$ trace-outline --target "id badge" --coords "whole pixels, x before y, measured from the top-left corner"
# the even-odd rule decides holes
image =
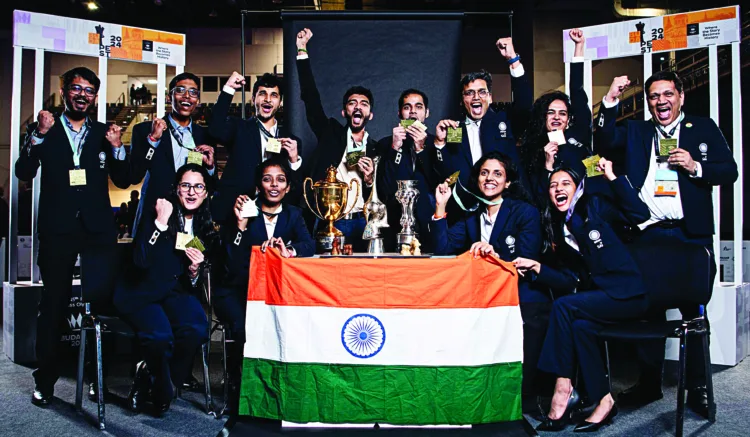
[[[658,163],[667,162],[669,156],[669,152],[677,148],[678,147],[678,143],[676,138],[660,138],[659,141],[659,155],[656,159]]]
[[[462,143],[462,139],[463,131],[462,127],[452,128],[448,127],[447,132],[446,143]]]
[[[266,149],[267,152],[274,153],[280,153],[282,148],[281,145],[280,141],[276,138],[269,138],[267,142]]]
[[[199,152],[191,151],[188,152],[187,160],[187,164],[193,164],[202,165],[203,163],[203,154]]]
[[[654,195],[658,197],[674,197],[679,193],[678,176],[677,171],[669,169],[658,168],[656,172],[655,181],[656,188],[655,189]]]
[[[177,235],[175,249],[185,251],[186,247],[186,245],[193,239],[190,235],[186,233],[178,232]]]
[[[85,169],[75,169],[69,171],[70,186],[86,186],[86,176]]]

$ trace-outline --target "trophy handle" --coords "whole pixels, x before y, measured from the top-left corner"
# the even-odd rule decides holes
[[[360,193],[360,186],[359,182],[355,179],[352,179],[349,184],[349,190],[353,190],[352,185],[352,184],[356,184],[357,188],[357,193],[355,197],[355,202],[351,205],[349,205],[350,207],[348,211],[343,214],[347,215],[350,214],[352,210],[353,210],[357,203],[356,200],[359,197]],[[348,192],[346,198],[348,199]]]
[[[317,201],[316,204],[316,209],[313,209],[310,205],[307,196],[307,185],[308,181],[310,182],[310,186],[314,193],[313,183],[312,178],[308,177],[304,180],[303,185],[303,195],[306,203],[308,207],[314,215],[322,221],[327,221],[321,215],[319,211],[316,211],[317,207]]]

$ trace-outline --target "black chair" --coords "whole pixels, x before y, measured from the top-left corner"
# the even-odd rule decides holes
[[[700,336],[703,344],[709,408],[709,422],[715,422],[716,405],[714,401],[709,344],[710,329],[705,316],[705,306],[711,298],[713,284],[711,279],[712,261],[709,253],[703,246],[691,244],[665,246],[631,246],[630,250],[640,269],[646,283],[650,314],[664,313],[669,309],[695,305],[699,310],[699,317],[690,320],[654,321],[643,321],[625,322],[609,326],[599,332],[599,337],[605,341],[607,372],[611,376],[607,342],[613,340],[636,342],[673,338],[680,339],[679,358],[676,433],[678,437],[683,437],[685,401],[685,383],[687,340],[689,336]]]
[[[206,406],[207,413],[219,419],[225,414],[228,405],[228,383],[227,360],[227,352],[226,343],[234,340],[227,340],[225,327],[221,323],[214,315],[213,306],[213,298],[211,284],[211,266],[207,261],[204,265],[204,297],[207,308],[208,330],[208,341],[202,345],[201,352],[202,359]],[[221,332],[222,357],[223,369],[223,392],[224,404],[217,412],[210,389],[209,363],[212,335],[217,331]]]

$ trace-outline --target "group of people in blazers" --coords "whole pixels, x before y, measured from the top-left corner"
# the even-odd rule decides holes
[[[373,116],[374,100],[370,89],[356,85],[343,94],[341,119],[325,113],[315,81],[308,44],[314,34],[306,28],[296,34],[297,69],[306,118],[318,142],[312,162],[303,162],[300,141],[276,121],[284,90],[280,79],[268,73],[256,80],[251,91],[255,115],[247,119],[227,116],[234,94],[245,86],[245,78],[234,72],[221,90],[208,128],[193,122],[191,116],[200,103],[200,78],[190,73],[180,73],[169,83],[170,114],[134,126],[130,155],[124,152],[120,127],[93,121],[88,114],[101,84],[93,71],[79,67],[62,75],[63,115],[40,111],[37,122],[30,124],[15,170],[19,178],[30,182],[42,165],[39,223],[39,262],[45,289],[39,307],[36,349],[38,361],[32,403],[43,407],[50,403],[59,374],[58,352],[60,328],[72,291],[71,280],[76,257],[80,253],[83,286],[89,290],[114,288],[113,309],[135,329],[141,358],[128,400],[135,412],[150,404],[155,414],[166,413],[179,388],[190,385],[193,357],[209,336],[199,291],[208,262],[213,272],[213,307],[234,341],[227,344],[232,412],[237,410],[245,337],[245,311],[251,247],[274,248],[284,257],[313,256],[316,247],[309,228],[318,228],[299,206],[303,176],[322,179],[328,167],[335,167],[339,181],[357,180],[364,190],[348,193],[354,209],[335,224],[357,251],[365,251],[363,206],[376,185],[379,198],[387,205],[391,232],[395,234],[400,214],[395,196],[397,180],[417,180],[421,194],[414,209],[424,251],[442,255],[470,252],[476,257],[493,256],[514,264],[519,274],[519,297],[524,326],[523,395],[554,394],[540,430],[563,430],[581,399],[572,382],[578,368],[594,410],[575,431],[595,431],[611,422],[620,405],[643,405],[661,398],[664,342],[639,345],[640,383],[613,398],[596,333],[609,323],[646,317],[648,307],[643,279],[623,240],[656,243],[684,242],[703,245],[711,252],[714,230],[711,187],[735,182],[739,174],[727,142],[712,119],[683,114],[683,84],[675,72],[658,72],[646,81],[644,92],[652,120],[616,123],[618,98],[629,83],[627,77],[615,77],[594,123],[583,86],[584,34],[577,28],[569,33],[576,46],[571,66],[570,95],[555,90],[535,100],[511,38],[500,38],[495,45],[509,64],[514,101],[505,110],[492,103],[492,76],[484,71],[467,74],[460,82],[464,120],[441,119],[433,132],[414,123],[404,128],[400,120],[417,120],[424,125],[430,114],[427,94],[410,88],[401,93],[392,135],[376,142],[365,129]],[[116,265],[116,229],[108,195],[108,177],[121,189],[144,181],[135,221],[132,255],[124,266]],[[699,342],[688,347],[688,406],[700,414],[708,414],[702,350]],[[215,144],[226,146],[229,156],[220,179],[214,161]],[[605,156],[593,164],[602,175],[590,178],[582,161],[596,154]],[[447,142],[449,130],[462,126],[461,142]],[[363,152],[356,164],[347,163],[348,153]],[[253,202],[260,214],[249,218],[244,212]],[[184,244],[197,237],[206,250]],[[682,308],[685,318],[695,314],[697,308]],[[673,145],[662,157],[661,143]],[[102,389],[91,383],[90,396]],[[668,181],[669,193],[658,191]],[[457,171],[458,184],[448,183]]]

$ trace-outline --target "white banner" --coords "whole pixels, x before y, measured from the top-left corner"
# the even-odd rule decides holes
[[[93,21],[15,10],[13,15],[14,25],[13,45],[28,48],[39,48],[50,51],[88,56],[94,56],[150,63],[156,63],[177,66],[185,66],[185,34],[180,34]]]

